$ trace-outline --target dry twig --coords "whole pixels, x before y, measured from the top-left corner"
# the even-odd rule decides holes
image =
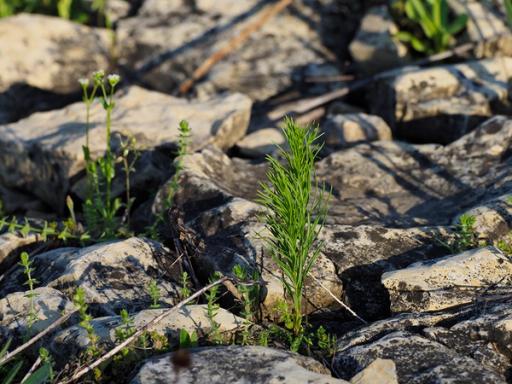
[[[207,58],[194,72],[191,78],[182,83],[179,88],[179,92],[182,94],[186,94],[191,89],[195,82],[205,76],[213,66],[239,47],[243,43],[255,32],[259,30],[265,23],[291,4],[293,0],[280,0],[279,2],[272,6],[265,9],[258,18],[244,28],[239,34],[228,41],[226,45]]]

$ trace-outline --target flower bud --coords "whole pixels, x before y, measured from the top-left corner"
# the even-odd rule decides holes
[[[111,74],[107,76],[108,81],[111,87],[115,87],[119,82],[121,78],[120,77],[118,74]]]

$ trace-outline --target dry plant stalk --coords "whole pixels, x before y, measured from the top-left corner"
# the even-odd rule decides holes
[[[193,86],[195,82],[205,76],[213,66],[239,47],[243,43],[255,32],[259,30],[262,26],[272,18],[291,4],[293,0],[280,0],[279,2],[272,6],[265,9],[256,20],[245,27],[239,34],[228,41],[226,45],[219,50],[215,52],[202,63],[194,72],[191,78],[182,83],[179,88],[179,92],[182,94],[186,94]]]

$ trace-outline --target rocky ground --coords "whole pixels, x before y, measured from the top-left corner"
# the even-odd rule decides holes
[[[512,245],[512,121],[511,114],[512,40],[502,11],[493,1],[451,0],[452,12],[470,12],[471,19],[459,42],[474,43],[471,51],[443,62],[418,65],[413,54],[392,36],[397,27],[382,1],[298,0],[252,35],[248,42],[219,63],[184,96],[177,89],[210,54],[217,50],[270,2],[261,0],[146,0],[140,3],[117,0],[114,47],[111,32],[49,16],[22,14],[0,20],[0,215],[29,219],[33,226],[67,217],[66,196],[70,195],[78,207],[85,196],[84,166],[85,110],[77,80],[100,68],[122,74],[113,115],[112,147],[117,151],[125,138],[136,137],[138,156],[129,186],[135,201],[131,211],[131,233],[123,238],[95,244],[55,239],[45,241],[33,231],[5,230],[0,236],[0,346],[11,337],[15,347],[69,313],[71,317],[37,343],[50,351],[58,371],[73,373],[91,342],[77,314],[72,294],[83,287],[93,329],[105,351],[118,345],[123,309],[130,313],[132,329],[138,329],[159,315],[166,315],[151,327],[153,348],[104,368],[103,382],[143,384],[174,383],[486,383],[512,383]],[[313,327],[322,326],[338,338],[330,355],[318,350],[294,354],[277,342],[264,346],[231,343],[247,326],[230,290],[224,289],[213,327],[204,298],[171,313],[166,311],[183,299],[178,243],[187,245],[200,289],[215,271],[229,276],[237,263],[262,274],[261,316],[268,321],[283,293],[277,267],[261,239],[263,209],[256,196],[268,168],[265,158],[284,142],[280,118],[288,113],[304,123],[318,121],[325,145],[316,164],[317,179],[332,190],[327,221],[318,238],[325,243],[306,286],[305,310]],[[174,173],[179,121],[188,120],[192,131],[189,153],[184,157],[175,204],[182,222],[172,223],[165,238],[152,241],[143,232],[163,209],[161,199]],[[346,96],[302,111],[303,102],[349,85],[350,76],[357,80],[389,70]],[[92,106],[90,151],[95,157],[105,153],[103,109],[99,103]],[[31,255],[36,297],[32,302],[18,257],[25,250]],[[180,330],[199,334],[200,341],[180,367]],[[463,214],[475,216],[471,244],[460,244],[458,221]],[[161,295],[156,306],[147,287],[156,282]],[[127,186],[120,179],[112,186],[115,194],[123,197]],[[221,332],[224,343],[211,341],[213,333]],[[339,301],[351,308],[364,322],[353,316]]]

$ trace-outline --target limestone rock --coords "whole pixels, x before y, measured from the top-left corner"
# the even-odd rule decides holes
[[[283,145],[285,141],[282,132],[274,128],[268,128],[264,129],[258,130],[246,136],[235,145],[241,155],[253,158],[263,157],[273,153],[276,151],[278,145]]]
[[[496,2],[472,0],[448,0],[449,7],[457,14],[464,14],[468,15],[468,22],[466,28],[467,41],[477,43],[476,54],[481,57],[509,56],[512,51],[512,35],[507,24],[506,13],[502,2]]]
[[[343,283],[343,301],[365,319],[378,319],[389,314],[389,293],[381,282],[381,277],[384,272],[404,268],[412,263],[422,260],[429,260],[446,254],[446,250],[435,241],[447,237],[447,232],[441,227],[391,228],[375,225],[327,225],[320,234],[320,240],[324,242],[323,254],[334,263],[338,274]]]
[[[171,346],[177,346],[179,342],[179,335],[180,329],[185,329],[190,335],[194,332],[200,337],[207,337],[211,330],[211,323],[206,314],[206,305],[189,305],[170,313],[157,323],[148,329],[168,338]],[[62,357],[63,362],[71,356],[78,356],[80,352],[86,349],[90,342],[86,331],[77,324],[56,334],[51,343],[51,348],[53,355]],[[92,319],[91,323],[101,344],[111,348],[119,341],[116,335],[116,330],[123,326],[119,315]],[[223,338],[230,340],[234,333],[239,330],[245,320],[237,317],[221,307],[213,319],[219,324],[219,331]],[[147,309],[131,315],[133,321],[132,328],[139,329],[168,309]]]
[[[379,339],[364,345],[359,345],[337,354],[334,360],[334,368],[342,377],[347,378],[368,366],[377,358],[390,359],[395,362],[399,382],[419,384],[435,383],[446,384],[455,382],[467,384],[476,382],[481,383],[507,383],[504,376],[484,366],[471,358],[458,353],[441,344],[411,333],[398,331],[390,333]]]
[[[496,240],[508,234],[512,228],[512,205],[511,201],[512,195],[504,195],[491,200],[483,202],[483,203],[464,212],[467,215],[474,216],[476,220],[474,228],[477,234],[479,239],[490,241]],[[458,217],[454,220],[454,224],[458,223]]]
[[[92,72],[99,69],[107,70],[109,66],[109,39],[107,31],[88,27],[61,18],[32,14],[21,14],[0,19],[0,38],[3,43],[0,49],[1,62],[0,67],[0,124],[11,122],[27,116],[32,112],[59,108],[79,98],[80,87],[77,81],[78,78],[87,76]]]
[[[35,244],[38,240],[37,236],[32,234],[25,237],[20,236],[10,233],[4,233],[0,235],[0,270],[4,271],[8,269],[11,265],[15,263],[23,249],[31,244]]]
[[[164,376],[169,382],[175,382],[181,384],[231,383],[250,384],[269,384],[273,383],[300,384],[338,384],[347,383],[346,381],[333,378],[329,375],[327,369],[315,360],[290,352],[255,346],[229,346],[225,347],[217,347],[199,348],[190,350],[191,368],[181,370],[178,377],[172,362],[172,353],[147,360],[130,384],[154,384],[161,383]]]
[[[509,325],[511,316],[510,295],[503,295],[498,298],[494,295],[484,296],[480,300],[464,306],[435,312],[413,313],[403,313],[368,325],[346,333],[338,339],[338,352],[336,356],[334,368],[343,377],[349,377],[376,358],[391,358],[396,363],[399,382],[430,383],[427,372],[431,371],[436,378],[435,382],[450,382],[448,377],[442,378],[439,372],[443,372],[458,382],[472,384],[475,374],[487,376],[491,373],[490,378],[485,378],[482,382],[503,381],[511,367],[509,356],[511,335]],[[412,346],[404,340],[410,338]],[[431,352],[436,358],[428,357]],[[358,365],[364,360],[364,364]]]
[[[500,57],[454,65],[448,65],[424,69],[407,68],[394,78],[380,82],[371,92],[370,101],[372,112],[384,118],[399,137],[418,142],[434,142],[446,144],[459,138],[474,128],[486,118],[505,110],[508,105],[509,92],[507,82],[512,69],[512,58]]]
[[[26,295],[30,292],[16,292],[7,295],[0,300],[0,336],[4,336],[4,341],[10,337],[19,337],[29,334],[35,334],[45,329],[65,314],[74,311],[75,307],[65,295],[55,289],[46,287],[35,288],[34,307],[34,311],[36,318],[31,327],[29,327],[30,317],[30,298]]]
[[[366,142],[382,140],[392,140],[391,130],[385,121],[379,117],[361,113],[359,114],[352,114],[328,116],[322,126],[322,130],[324,134],[325,145],[331,148],[342,148],[360,142]]]
[[[509,286],[512,290],[512,262],[493,246],[479,249],[470,250],[457,255],[452,255],[426,262],[415,263],[404,269],[385,273],[382,277],[382,283],[389,291],[392,311],[396,312],[409,311],[430,311],[437,310],[471,302],[478,295],[479,291],[487,288],[491,289],[496,286]]]
[[[231,37],[237,36],[248,23],[253,22],[265,5],[256,0],[241,0],[218,3],[211,1],[205,1],[190,3],[182,0],[164,4],[159,0],[145,1],[137,16],[120,22],[118,28],[118,40],[121,46],[121,63],[132,67],[148,69],[142,78],[156,89],[174,93],[180,83],[191,77],[193,71],[214,52],[222,48]],[[319,34],[309,20],[317,16],[308,5],[303,5],[298,2],[294,6],[300,9],[300,16],[289,10],[285,10],[273,18],[272,22],[266,23],[239,48],[223,60],[215,65],[204,80],[195,85],[195,89],[200,97],[215,94],[223,90],[241,92],[256,100],[263,100],[284,90],[300,80],[309,67],[324,64],[335,59],[325,47]],[[167,59],[159,63],[159,54]]]
[[[370,384],[374,383],[389,384],[398,384],[395,365],[393,361],[388,359],[381,359],[379,358],[374,361],[363,370],[353,377],[350,382],[353,384]]]
[[[371,8],[363,19],[359,29],[354,39],[350,45],[350,52],[353,59],[361,71],[368,73],[375,73],[402,65],[410,59],[408,53],[407,47],[392,35],[398,33],[398,28],[393,21],[388,11],[387,5],[382,5]]]
[[[147,287],[151,280],[155,280],[161,292],[161,304],[173,305],[180,300],[177,285],[168,280],[173,279],[178,280],[178,272],[165,268],[172,259],[167,249],[157,242],[136,238],[130,238],[125,240],[99,244],[83,248],[61,248],[40,254],[32,258],[34,273],[41,285],[57,289],[71,297],[77,287],[85,289],[86,299],[94,313],[113,315],[117,314],[121,309],[126,309],[130,312],[148,307],[151,302]],[[0,296],[20,289],[24,280],[21,266],[15,266],[9,273],[9,280],[4,282],[0,286]]]
[[[12,187],[32,192],[45,202],[53,206],[62,207],[69,188],[70,180],[85,168],[82,147],[85,143],[85,108],[83,103],[77,103],[60,110],[35,114],[17,123],[0,126],[0,183],[8,187]],[[191,151],[210,143],[226,150],[244,136],[250,118],[251,102],[248,98],[240,94],[225,95],[208,101],[197,103],[150,91],[135,86],[127,89],[119,97],[112,116],[113,142],[113,150],[119,147],[121,138],[136,137],[138,149],[151,149],[162,146],[177,145],[179,120],[185,119],[189,121],[192,132]],[[95,104],[91,110],[90,149],[93,158],[103,153],[107,147],[104,138],[104,112],[101,105]]]
[[[31,14],[21,14],[0,20],[0,35],[3,42],[0,53],[3,58],[0,64],[0,94],[16,83],[24,83],[37,88],[63,93],[77,92],[81,89],[76,79],[86,77],[95,70],[108,68],[108,34],[106,30],[95,29],[68,21],[61,18]]]

